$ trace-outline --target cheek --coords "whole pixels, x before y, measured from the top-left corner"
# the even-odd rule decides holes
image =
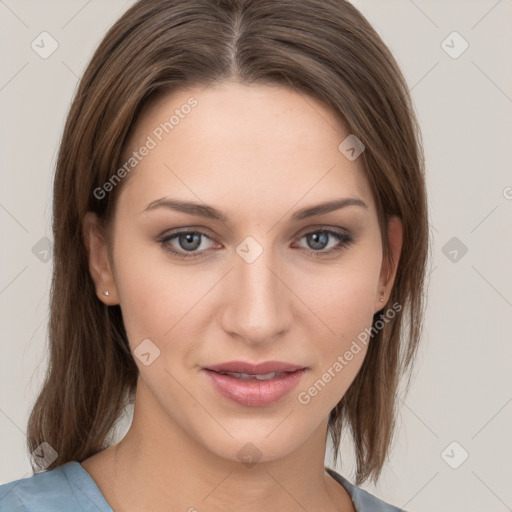
[[[176,311],[180,310],[179,299],[183,285],[180,281],[178,272],[170,273],[170,267],[162,265],[163,257],[159,251],[143,240],[134,241],[133,235],[129,240],[123,238],[121,228],[116,240],[115,279],[125,326],[132,349],[145,338],[157,339],[172,326],[173,317]]]
[[[119,237],[116,249],[118,256],[116,262],[116,285],[121,301],[121,309],[129,343],[133,350],[145,339],[151,339],[161,350],[169,340],[173,339],[173,352],[180,351],[180,340],[192,340],[196,337],[189,331],[194,325],[198,325],[197,318],[204,318],[208,290],[214,286],[219,277],[212,268],[197,266],[192,270],[183,265],[173,263],[161,248],[142,241],[133,245]]]
[[[324,364],[329,364],[339,354],[343,354],[350,346],[352,342],[366,328],[370,327],[372,322],[375,287],[373,280],[366,278],[354,272],[347,276],[339,275],[335,278],[331,278],[329,283],[321,286],[314,287],[309,296],[309,302],[313,311],[318,312],[317,329],[317,335],[314,340],[321,353],[320,358]]]
[[[369,334],[373,319],[376,284],[378,283],[379,261],[375,258],[366,258],[362,256],[344,265],[340,265],[335,272],[331,267],[328,273],[317,273],[315,281],[308,280],[307,295],[305,286],[300,292],[307,298],[307,305],[317,315],[312,317],[309,328],[310,334],[310,349],[316,364],[309,377],[299,391],[298,402],[303,405],[309,405],[308,411],[319,410],[314,414],[320,414],[334,407],[345,393],[357,374],[364,360],[370,340]]]
[[[355,256],[337,266],[310,274],[306,280],[299,284],[299,295],[306,298],[305,303],[318,317],[318,332],[321,336],[321,340],[326,346],[339,347],[348,341],[371,324],[373,317],[379,271],[379,262],[375,257],[353,254]]]
[[[222,272],[214,265],[195,265],[193,269],[186,264],[175,264],[156,241],[153,245],[146,240],[134,240],[133,234],[123,238],[121,229],[116,235],[116,283],[121,301],[121,308],[128,337],[133,350],[146,338],[152,339],[159,346],[164,346],[166,339],[174,338],[175,349],[179,349],[179,339],[195,339],[192,332],[186,333],[192,317],[196,326],[203,324],[215,308],[207,294],[211,288],[217,286]],[[296,329],[304,329],[308,332],[301,338],[310,340],[308,350],[319,351],[316,358],[325,365],[347,350],[353,339],[371,325],[374,310],[375,292],[380,269],[379,248],[376,244],[360,243],[356,249],[348,252],[336,263],[316,263],[303,272],[287,275],[285,280],[294,283],[294,292],[301,300],[295,302]]]

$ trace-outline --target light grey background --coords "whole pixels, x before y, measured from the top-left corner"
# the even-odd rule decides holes
[[[432,511],[497,512],[512,510],[511,463],[512,386],[510,381],[512,297],[512,175],[511,171],[512,135],[512,0],[358,0],[353,3],[367,16],[394,54],[410,86],[423,133],[427,165],[430,215],[433,244],[426,327],[410,393],[401,402],[398,433],[390,459],[378,486],[362,485],[380,497],[412,512]],[[2,250],[0,293],[2,335],[0,361],[0,484],[32,474],[25,450],[25,429],[29,411],[44,376],[46,332],[52,253],[45,256],[44,237],[51,239],[51,188],[56,155],[65,118],[80,75],[107,29],[133,1],[109,0],[0,0],[0,57],[1,167],[0,211]],[[59,44],[55,52],[44,60],[30,46],[46,30]],[[345,463],[339,471],[351,479],[354,459],[350,446],[344,441],[342,453]],[[460,462],[466,451],[470,456],[456,469],[451,468]],[[464,39],[470,47],[455,59],[464,46]]]

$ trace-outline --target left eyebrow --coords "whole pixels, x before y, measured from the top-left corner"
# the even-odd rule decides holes
[[[151,211],[162,207],[189,214],[217,220],[223,222],[227,222],[228,218],[223,212],[209,205],[192,202],[182,201],[166,197],[162,197],[149,203],[140,213]],[[368,205],[361,199],[353,197],[348,197],[329,201],[310,206],[297,211],[292,215],[291,220],[296,221],[317,215],[328,213],[349,206],[357,206],[368,209]]]
[[[333,200],[302,209],[296,212],[291,216],[292,220],[301,220],[313,216],[327,213],[349,206],[359,206],[368,210],[368,206],[362,199],[351,197],[349,198],[345,198]]]

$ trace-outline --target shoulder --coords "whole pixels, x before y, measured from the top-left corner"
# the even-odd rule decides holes
[[[78,462],[72,461],[46,472],[36,473],[29,477],[23,478],[0,486],[0,512],[48,512],[99,511],[112,512],[94,482]]]
[[[329,474],[345,488],[351,497],[357,512],[406,512],[405,510],[394,506],[380,499],[368,492],[354,485],[335,471],[329,468],[326,468]]]

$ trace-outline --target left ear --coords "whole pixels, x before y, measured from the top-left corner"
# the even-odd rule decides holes
[[[375,312],[382,310],[389,299],[395,278],[402,247],[403,237],[402,224],[401,219],[397,216],[392,216],[388,222],[388,237],[390,250],[392,257],[392,261],[387,261],[387,259],[383,258],[379,280],[379,286],[375,303]]]

